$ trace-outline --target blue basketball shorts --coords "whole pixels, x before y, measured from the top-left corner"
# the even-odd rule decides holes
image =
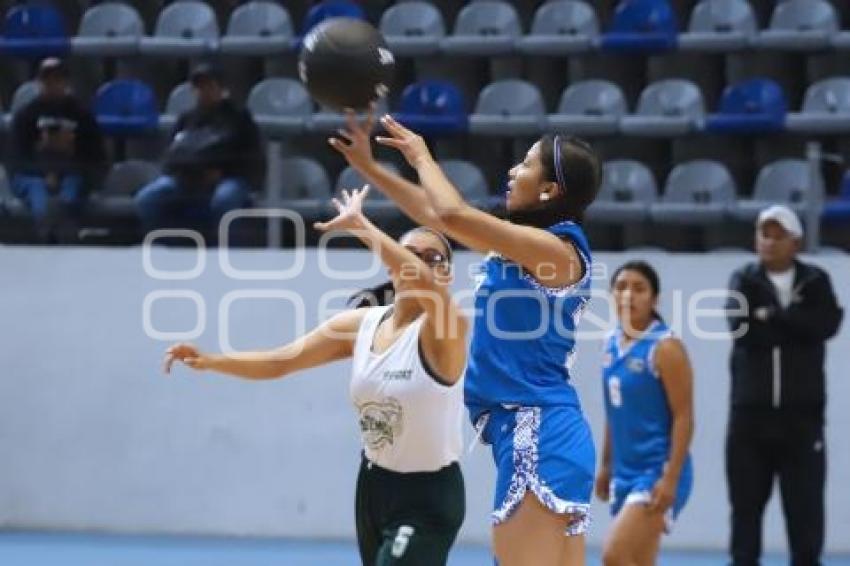
[[[624,506],[632,504],[646,504],[651,501],[653,488],[658,480],[663,476],[663,465],[649,468],[642,473],[626,477],[616,475],[612,478],[610,487],[612,515],[617,515]],[[690,458],[686,462],[681,472],[674,502],[667,511],[665,517],[666,532],[671,532],[673,525],[686,504],[691,493],[693,481],[693,473]]]
[[[590,522],[589,510],[594,481],[595,463],[595,450],[590,428],[579,408],[567,406],[498,407],[484,413],[476,423],[484,443],[490,445],[497,470],[496,486],[492,519],[495,525],[506,521],[519,506],[527,492],[533,493],[542,504],[554,513],[569,515],[573,518],[566,531],[567,536],[585,534]]]

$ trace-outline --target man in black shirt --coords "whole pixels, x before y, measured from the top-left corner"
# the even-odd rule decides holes
[[[16,196],[25,201],[32,212],[40,240],[47,241],[54,237],[54,224],[75,218],[81,211],[87,193],[100,174],[105,161],[105,153],[102,135],[93,116],[70,91],[67,70],[63,62],[56,58],[47,58],[40,65],[38,77],[40,94],[14,114],[12,132],[11,187]]]
[[[728,308],[729,322],[734,338],[731,360],[732,387],[731,410],[726,449],[726,471],[732,510],[731,554],[733,566],[758,566],[761,552],[763,511],[770,497],[774,480],[778,476],[793,566],[816,566],[820,564],[824,534],[824,492],[826,465],[824,436],[825,384],[825,342],[838,332],[843,312],[838,305],[827,272],[796,258],[803,232],[799,219],[789,208],[777,205],[763,210],[757,220],[756,243],[759,261],[744,266],[731,275],[730,290],[742,294],[743,305],[732,295]]]
[[[248,206],[250,189],[261,183],[265,166],[258,128],[249,112],[234,105],[220,81],[216,68],[208,63],[201,63],[193,69],[190,79],[197,101],[196,107],[179,117],[164,162],[165,174],[140,190],[135,197],[138,213],[146,232],[157,228],[185,226],[192,216],[200,217],[205,223],[209,222],[209,238],[214,241],[218,229],[219,221],[226,212]]]

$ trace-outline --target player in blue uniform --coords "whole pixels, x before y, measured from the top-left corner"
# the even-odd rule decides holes
[[[606,342],[603,375],[607,420],[602,462],[597,476],[596,493],[603,500],[610,500],[615,522],[606,542],[603,558],[605,566],[627,565],[650,566],[655,564],[662,533],[669,530],[688,499],[693,479],[691,460],[688,451],[693,429],[692,369],[684,348],[655,310],[660,288],[658,275],[647,262],[631,261],[618,268],[612,278],[612,291],[620,323]]]
[[[590,295],[591,253],[580,224],[584,210],[597,195],[601,174],[599,160],[584,141],[564,136],[545,136],[532,145],[522,162],[510,169],[505,220],[477,209],[465,202],[432,157],[422,138],[386,115],[380,120],[388,135],[377,138],[378,143],[398,149],[417,172],[421,187],[381,167],[372,157],[369,136],[371,120],[359,125],[351,114],[347,130],[329,142],[375,186],[387,194],[413,220],[450,236],[467,247],[487,254],[475,300],[476,313],[464,395],[471,418],[491,447],[497,468],[493,537],[495,553],[501,566],[559,566],[584,564],[584,540],[594,476],[595,454],[590,431],[571,380],[575,328]]]

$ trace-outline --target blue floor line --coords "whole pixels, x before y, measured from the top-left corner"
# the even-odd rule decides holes
[[[359,566],[356,545],[346,541],[316,541],[281,539],[114,535],[78,533],[0,532],[0,565],[5,566],[316,566]],[[721,553],[699,552],[662,551],[658,566],[720,566],[726,563],[726,557]],[[453,549],[448,566],[492,566],[493,562],[486,546],[458,545]],[[762,561],[763,566],[786,566],[787,558],[771,554]],[[825,559],[824,566],[850,566],[850,555]],[[588,564],[600,564],[599,549],[589,549]]]

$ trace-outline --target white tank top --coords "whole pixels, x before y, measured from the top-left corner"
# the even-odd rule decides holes
[[[372,346],[377,328],[391,307],[371,307],[362,320],[354,346],[350,393],[359,418],[362,439],[367,459],[383,468],[402,473],[435,471],[459,459],[462,451],[463,389],[461,380],[450,386],[438,383],[423,366],[419,351],[419,336],[424,317],[417,318],[382,354],[373,353]]]

